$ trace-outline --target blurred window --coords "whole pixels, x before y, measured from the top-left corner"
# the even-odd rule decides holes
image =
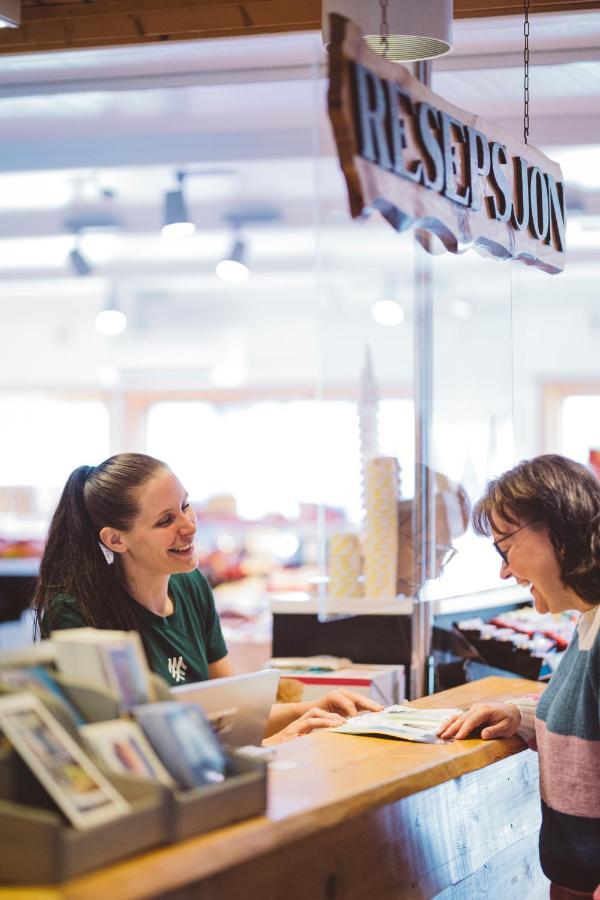
[[[323,401],[291,400],[216,405],[201,401],[174,401],[154,403],[149,407],[146,422],[146,451],[168,462],[197,502],[215,495],[226,493],[234,496],[239,516],[246,518],[257,518],[270,513],[279,513],[290,518],[298,517],[300,503],[320,503],[342,509],[351,520],[358,520],[360,513],[359,429],[356,402],[348,400]],[[382,453],[397,455],[406,471],[403,480],[404,493],[413,485],[413,450],[414,430],[412,401],[407,399],[384,399],[379,403],[379,434]]]
[[[97,464],[109,455],[109,414],[106,404],[98,399],[77,399],[65,396],[54,397],[45,394],[0,393],[0,418],[3,428],[2,451],[0,455],[0,526],[3,537],[41,537],[45,532],[47,524],[67,477],[73,469],[82,464]]]
[[[561,453],[582,463],[588,463],[590,449],[600,449],[600,385],[597,394],[569,395],[564,398],[561,405],[560,427]]]
[[[109,413],[104,402],[94,399],[57,398],[39,394],[5,393],[0,395],[0,418],[5,436],[0,457],[0,483],[5,485],[32,484],[43,486],[62,485],[72,469],[84,463],[96,464],[109,455]]]

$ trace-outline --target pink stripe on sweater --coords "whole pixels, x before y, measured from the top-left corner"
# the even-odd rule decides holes
[[[540,789],[542,798],[549,807],[562,813],[589,818],[600,818],[600,744],[595,741],[589,741],[573,736],[564,736],[549,731],[545,722],[536,718],[536,736],[540,767]]]

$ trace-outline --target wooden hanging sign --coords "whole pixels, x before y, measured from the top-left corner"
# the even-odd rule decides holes
[[[352,217],[360,216],[377,208],[398,232],[411,226],[437,236],[451,253],[470,246],[494,258],[519,260],[553,274],[563,270],[566,255],[564,193],[560,166],[534,147],[518,141],[505,130],[455,106],[436,95],[401,66],[370,52],[357,26],[340,15],[331,15],[331,32],[328,105],[341,165],[346,179]]]

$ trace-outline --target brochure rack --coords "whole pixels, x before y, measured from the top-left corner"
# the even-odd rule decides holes
[[[3,882],[27,884],[50,883],[64,880],[166,842],[165,789],[153,782],[136,778],[117,776],[104,770],[105,774],[131,805],[132,813],[82,832],[72,827],[57,810],[14,751],[5,743],[0,752],[0,869]]]
[[[224,781],[190,790],[173,790],[148,779],[117,775],[102,767],[102,771],[132,806],[130,813],[93,828],[79,831],[69,824],[48,795],[0,732],[0,863],[0,882],[16,884],[54,883],[68,879],[142,851],[198,835],[265,812],[267,799],[267,768],[265,762],[233,753]],[[117,698],[109,693],[56,676],[57,681],[69,699],[88,720],[102,720],[118,717]],[[80,740],[76,726],[61,703],[49,692],[42,690],[34,692],[75,739]],[[157,699],[171,698],[157,678],[154,687]]]
[[[6,744],[0,751],[0,861],[1,881],[16,884],[52,883],[71,878],[139,852],[213,830],[264,813],[266,806],[266,766],[264,762],[238,756],[232,757],[232,765],[224,782],[188,791],[172,791],[149,780],[103,772],[132,806],[131,813],[85,831],[79,831],[68,824],[11,748]]]

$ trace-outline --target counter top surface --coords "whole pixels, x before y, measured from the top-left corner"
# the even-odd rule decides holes
[[[327,731],[313,732],[307,740],[297,740],[278,746],[276,762],[269,772],[271,790],[268,818],[274,821],[305,815],[309,819],[312,814],[322,823],[325,816],[330,823],[378,803],[391,802],[487,765],[523,749],[521,738],[498,741],[469,740],[440,745],[423,744],[377,737],[354,736]],[[529,680],[490,677],[415,701],[413,705],[424,708],[448,708],[468,705],[482,699],[498,701],[542,690],[544,686]]]
[[[43,888],[0,888],[0,897],[43,897],[96,898],[103,896],[137,898],[158,893],[214,874],[378,806],[384,805],[489,765],[524,749],[521,738],[492,741],[470,740],[441,745],[429,745],[390,739],[350,735],[321,731],[279,746],[269,773],[269,803],[266,815],[147,853],[59,885]],[[523,679],[490,677],[415,701],[415,706],[444,708],[469,705],[478,700],[500,701],[542,691],[543,685]]]

